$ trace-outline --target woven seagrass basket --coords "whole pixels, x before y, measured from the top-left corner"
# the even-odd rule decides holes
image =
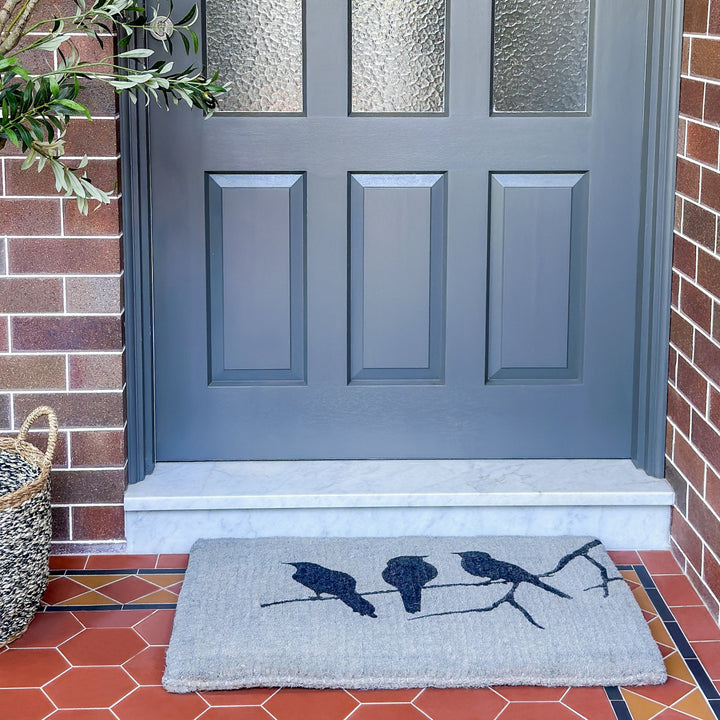
[[[51,527],[50,494],[49,478],[58,430],[57,417],[51,408],[43,406],[36,409],[27,417],[15,438],[0,438],[0,645],[8,644],[22,635],[30,624],[48,582]],[[41,416],[47,416],[49,425],[47,448],[45,454],[27,441],[27,433],[32,424]]]

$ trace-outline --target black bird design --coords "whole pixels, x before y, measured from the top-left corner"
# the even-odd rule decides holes
[[[542,581],[535,575],[514,564],[497,560],[487,553],[478,551],[466,551],[468,552],[453,553],[462,557],[461,565],[464,570],[474,576],[487,578],[492,581],[501,581],[512,583],[515,587],[524,582],[538,587],[565,599],[572,599],[570,596]]]
[[[356,592],[356,580],[349,574],[339,571],[332,570],[311,562],[300,562],[296,563],[285,563],[296,568],[296,572],[291,576],[294,580],[316,593],[318,599],[324,593],[335,597],[351,608],[355,612],[361,615],[376,618],[374,606],[362,596]]]
[[[421,609],[421,595],[423,587],[438,575],[438,570],[431,564],[424,560],[425,556],[399,556],[390,559],[382,573],[382,578],[389,584],[397,588],[403,601],[404,608],[407,613],[418,613]]]

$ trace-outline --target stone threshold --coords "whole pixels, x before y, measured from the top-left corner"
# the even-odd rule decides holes
[[[412,460],[181,462],[158,463],[154,472],[142,482],[128,487],[125,498],[126,511],[298,508],[441,507],[493,507],[672,505],[673,492],[666,480],[650,477],[627,460]]]
[[[609,549],[666,549],[669,545],[670,511],[675,495],[666,480],[649,477],[627,460],[366,460],[358,461],[304,461],[161,463],[143,482],[130,486],[125,496],[127,552],[187,552],[196,538],[205,537],[327,536],[559,535],[564,534],[598,536]]]

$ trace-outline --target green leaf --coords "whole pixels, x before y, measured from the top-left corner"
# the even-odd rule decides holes
[[[150,49],[143,49],[139,48],[137,49],[129,50],[118,54],[117,57],[120,58],[146,58],[151,57],[154,53],[154,51]]]
[[[59,99],[52,105],[61,105],[70,109],[76,112],[76,113],[84,115],[90,121],[91,116],[87,108],[82,104],[69,99]]]
[[[197,20],[198,14],[198,9],[196,5],[193,5],[186,15],[180,20],[175,24],[180,26],[184,25],[193,24]]]
[[[17,147],[19,148],[20,142],[15,132],[8,127],[4,127],[2,131],[11,142]]]

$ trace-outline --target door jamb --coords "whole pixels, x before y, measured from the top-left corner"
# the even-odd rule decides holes
[[[666,413],[676,149],[684,0],[651,0],[649,7],[648,48],[642,183],[643,189],[639,251],[632,457],[635,464],[651,476],[664,476],[664,457]],[[155,462],[151,257],[151,214],[148,109],[143,103],[132,104],[125,94],[120,101],[120,123],[125,311],[128,475],[130,482],[138,482],[153,470]]]

